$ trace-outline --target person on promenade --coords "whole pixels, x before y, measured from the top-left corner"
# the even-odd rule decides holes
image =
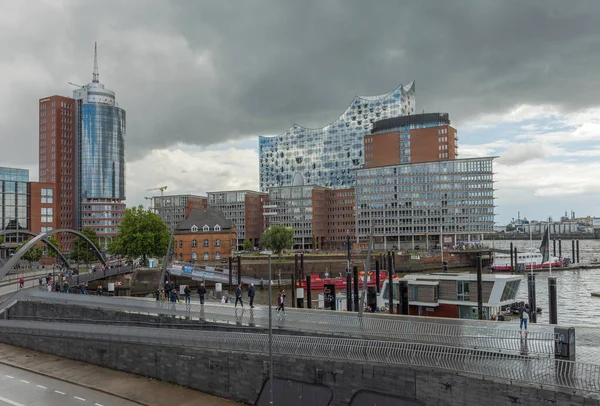
[[[21,277],[19,280],[20,289],[22,289],[24,286],[24,279]]]
[[[248,295],[250,303],[250,307],[253,308],[254,308],[253,302],[254,302],[255,293],[255,289],[254,284],[251,284],[248,291]]]
[[[198,293],[200,301],[200,304],[203,305],[205,300],[206,290],[206,289],[203,282],[198,289],[197,293]]]
[[[102,296],[103,294],[103,288],[102,284],[99,284],[97,287],[96,291],[96,295],[98,296]]]
[[[528,305],[526,305],[522,301],[519,309],[520,321],[520,333],[522,336],[523,332],[523,326],[525,329],[525,335],[527,338],[528,332],[528,322],[530,314],[529,313],[529,309]]]
[[[281,290],[278,295],[278,305],[277,312],[281,311],[280,310],[284,313],[285,313],[285,296],[286,298],[285,291],[283,290]]]
[[[242,284],[240,283],[236,289],[236,294],[235,307],[237,307],[238,302],[238,300],[241,305],[241,307],[243,307],[243,303],[242,299],[243,297]]]
[[[185,304],[191,304],[191,290],[189,287],[189,285],[186,285],[184,289],[184,292]]]
[[[170,292],[170,300],[173,310],[175,307],[175,303],[179,301],[179,297],[178,297],[176,289],[171,289]]]

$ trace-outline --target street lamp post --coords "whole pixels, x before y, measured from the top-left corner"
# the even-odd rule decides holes
[[[274,399],[273,382],[274,378],[273,369],[273,365],[272,342],[273,338],[272,325],[272,272],[271,259],[272,251],[264,251],[260,253],[268,255],[268,327],[269,330],[268,335],[269,368],[269,404],[274,405],[273,397]],[[263,216],[265,220],[270,216],[278,215],[276,211],[269,211],[269,209],[276,209],[277,205],[264,205],[263,208],[264,209]]]

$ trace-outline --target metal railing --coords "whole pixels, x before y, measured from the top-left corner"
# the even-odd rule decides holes
[[[354,313],[296,310],[291,309],[282,314],[274,312],[273,324],[275,328],[321,334],[338,335],[348,337],[401,341],[445,345],[463,348],[493,350],[499,352],[522,353],[521,337],[518,330],[494,328],[461,324],[441,323],[435,320],[429,321],[419,321],[407,320],[397,317],[371,315],[366,314],[361,318]],[[19,300],[30,300],[51,303],[75,304],[90,307],[99,307],[121,311],[189,317],[204,321],[258,327],[266,327],[268,323],[268,307],[238,308],[228,305],[207,304],[203,306],[121,297],[99,297],[84,295],[72,295],[29,291]],[[530,331],[527,338],[529,355],[542,355],[549,356],[554,354],[556,335],[552,332]]]
[[[134,270],[131,266],[117,268],[107,269],[103,271],[99,270],[78,275],[73,275],[69,278],[71,282],[72,287],[76,287],[82,283],[86,283],[97,280],[102,279],[113,276],[130,273]]]
[[[596,365],[544,358],[534,358],[515,356],[437,345],[341,338],[326,338],[302,336],[276,335],[273,339],[273,353],[277,355],[385,365],[398,365],[429,368],[473,374],[478,376],[499,378],[509,382],[520,382],[542,386],[559,387],[588,392],[600,393],[600,365]],[[85,339],[136,344],[189,347],[201,350],[209,349],[249,353],[266,354],[268,350],[268,335],[264,334],[177,330],[137,327],[0,320],[0,334],[30,335],[48,337]]]

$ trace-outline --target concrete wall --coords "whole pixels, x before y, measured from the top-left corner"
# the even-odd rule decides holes
[[[302,393],[288,388],[304,386],[303,393],[324,390],[332,394],[330,406],[379,404],[384,405],[538,405],[600,405],[598,400],[567,392],[506,383],[463,374],[420,368],[317,359],[302,357],[284,357],[274,356],[274,367],[276,404],[321,406],[313,398],[300,400]],[[265,404],[266,392],[260,395],[268,380],[268,356],[264,355],[201,349],[145,345],[113,342],[42,337],[25,334],[0,334],[1,342],[57,355],[169,382],[250,404]],[[60,317],[72,317],[78,314],[92,317],[94,311],[98,320],[105,319],[108,314],[103,310],[22,302],[11,309],[9,315],[24,316],[37,312],[37,317],[50,321]],[[383,394],[387,401],[372,402],[377,393]],[[329,396],[316,397],[326,400]]]

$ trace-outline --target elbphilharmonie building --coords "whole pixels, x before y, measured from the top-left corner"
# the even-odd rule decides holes
[[[390,93],[377,96],[356,96],[343,114],[329,125],[321,128],[311,129],[295,124],[285,132],[276,136],[259,136],[260,174],[260,191],[267,191],[271,188],[283,186],[318,185],[336,189],[352,187],[355,183],[354,170],[359,168],[364,164],[363,137],[371,131],[374,122],[387,118],[415,114],[415,85],[414,81],[406,85],[401,85]]]

